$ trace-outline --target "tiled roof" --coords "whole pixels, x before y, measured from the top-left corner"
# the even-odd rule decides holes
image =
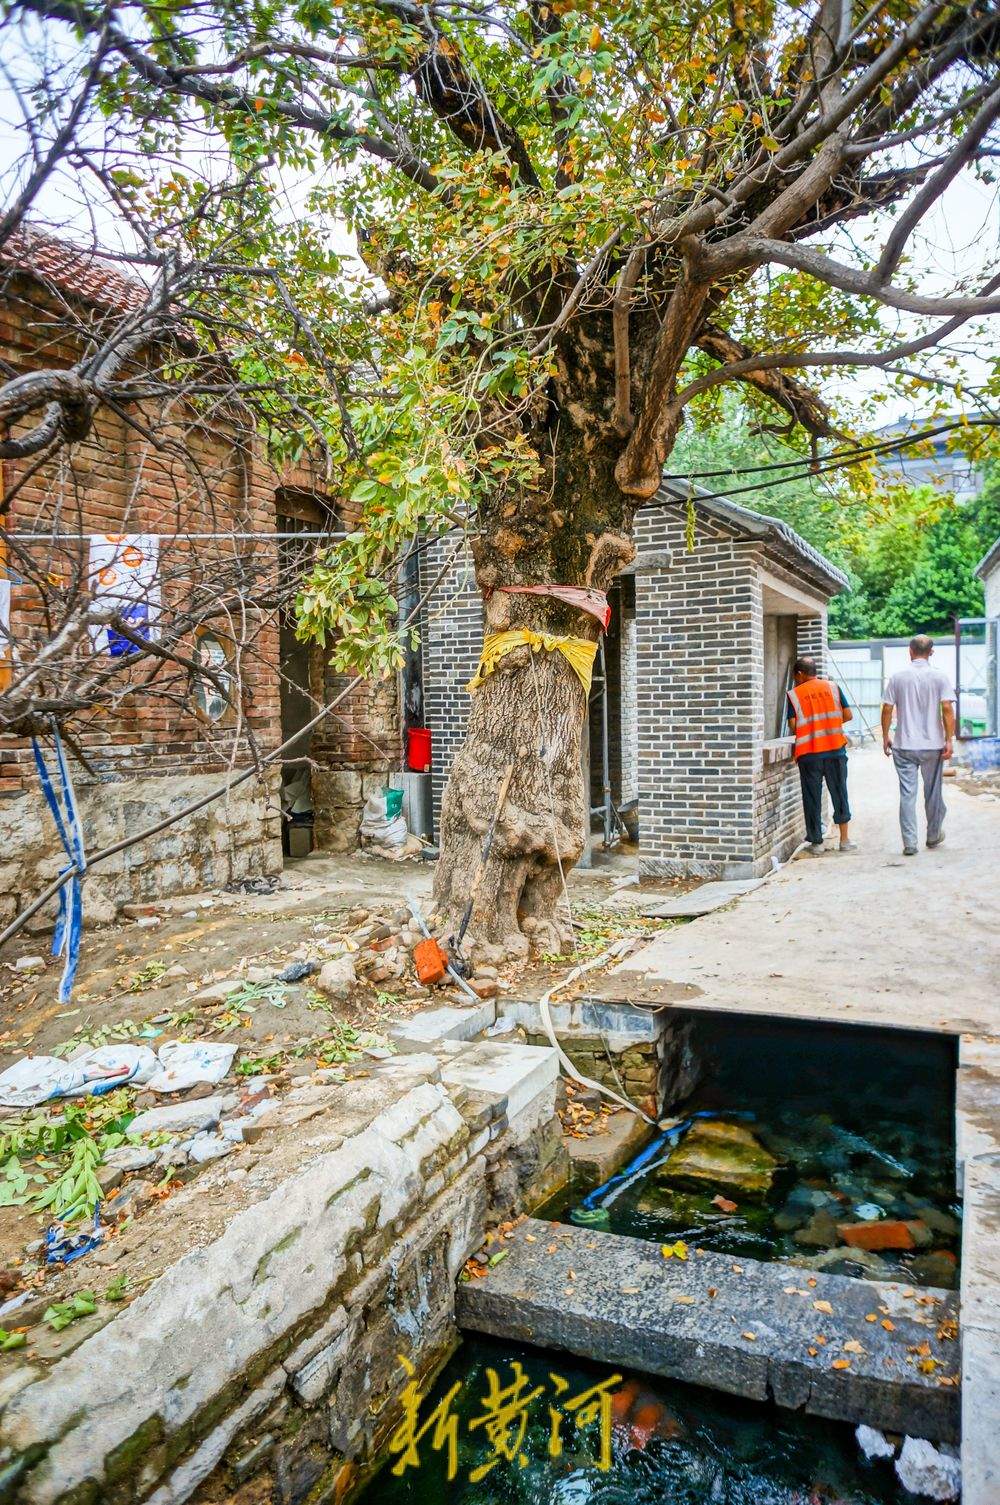
[[[85,248],[30,227],[23,227],[12,235],[0,251],[0,265],[16,269],[70,296],[94,307],[122,312],[141,307],[148,295],[148,289],[137,276],[121,268],[92,248]]]
[[[691,483],[664,479],[655,499],[686,504],[690,495],[699,510],[728,524],[746,536],[759,538],[770,544],[791,562],[820,580],[831,595],[849,588],[850,582],[847,576],[823,554],[804,539],[784,521],[742,506],[723,496],[715,495]]]

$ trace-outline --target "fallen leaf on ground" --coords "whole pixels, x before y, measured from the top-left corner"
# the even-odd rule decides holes
[[[872,1312],[865,1315],[865,1321],[871,1323],[875,1323],[878,1319],[876,1313]]]
[[[725,1213],[734,1213],[737,1209],[738,1204],[720,1194],[718,1194],[711,1199],[711,1203]]]
[[[841,1358],[833,1360],[831,1367],[837,1370],[848,1370],[850,1367],[850,1360],[844,1358]]]
[[[884,1318],[880,1324],[885,1331],[895,1331],[895,1325],[888,1318]]]
[[[858,1340],[852,1339],[844,1342],[842,1346],[845,1351],[851,1353],[860,1355],[866,1352]]]
[[[661,1245],[660,1251],[663,1258],[668,1259],[672,1257],[676,1257],[682,1261],[686,1261],[688,1257],[688,1246],[682,1241],[678,1241],[671,1245],[667,1244]]]
[[[740,1335],[748,1341],[752,1342],[756,1341],[757,1335],[754,1333],[749,1331],[745,1331]]]
[[[833,1315],[833,1309],[831,1303],[825,1300],[817,1300],[813,1302],[813,1308],[818,1311],[828,1315]]]
[[[695,1304],[695,1297],[688,1295],[679,1295],[674,1297],[675,1304],[679,1304],[690,1305]]]

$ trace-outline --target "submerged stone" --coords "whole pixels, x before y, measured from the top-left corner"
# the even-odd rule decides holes
[[[659,1174],[663,1181],[684,1185],[709,1186],[752,1198],[764,1198],[770,1190],[779,1163],[743,1125],[717,1120],[696,1122],[672,1153]]]
[[[793,1234],[794,1243],[806,1247],[829,1248],[840,1243],[837,1224],[830,1211],[822,1208],[814,1212],[808,1222]]]

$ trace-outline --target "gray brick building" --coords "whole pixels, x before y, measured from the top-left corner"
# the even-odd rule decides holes
[[[696,542],[690,551],[686,540],[689,487],[667,482],[636,518],[637,557],[612,590],[613,619],[605,642],[609,726],[608,767],[613,801],[618,809],[638,813],[640,871],[651,875],[758,876],[789,856],[804,836],[798,786],[784,721],[784,694],[797,653],[825,654],[827,602],[848,584],[844,575],[783,522],[692,489]],[[435,819],[449,768],[464,734],[469,701],[465,686],[475,671],[482,639],[482,609],[469,562],[463,558],[451,567],[426,610],[421,637],[425,716],[434,738],[432,781]],[[594,696],[588,730],[593,805],[602,800],[601,710]],[[446,546],[437,544],[425,554],[421,572],[429,584],[441,568]]]

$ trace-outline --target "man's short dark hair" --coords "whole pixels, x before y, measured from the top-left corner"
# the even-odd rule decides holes
[[[794,664],[794,673],[798,674],[802,674],[808,677],[813,677],[817,675],[818,669],[815,659],[810,656],[802,656],[797,659]]]
[[[934,645],[931,637],[924,634],[918,634],[911,638],[909,645],[910,650],[913,655],[917,657],[925,657],[929,656],[933,649]]]

